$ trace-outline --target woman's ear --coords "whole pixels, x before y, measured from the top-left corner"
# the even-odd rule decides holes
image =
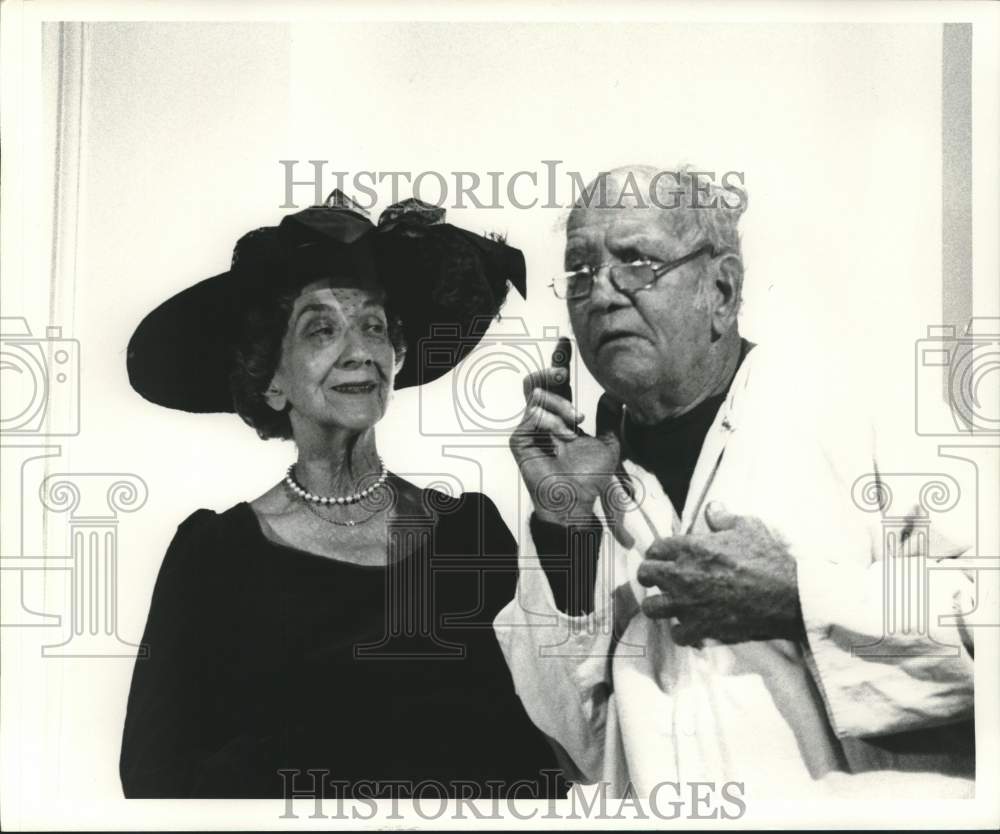
[[[278,380],[276,375],[264,393],[264,397],[269,406],[277,412],[283,412],[287,406],[288,400]]]
[[[402,345],[395,353],[394,374],[397,375],[401,372],[407,355],[407,349],[405,345]]]

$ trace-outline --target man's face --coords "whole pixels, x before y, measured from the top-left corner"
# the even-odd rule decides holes
[[[707,254],[661,276],[651,286],[628,296],[613,288],[607,268],[601,271],[588,298],[567,300],[571,323],[583,360],[600,385],[613,396],[628,404],[653,387],[665,401],[676,407],[687,405],[700,393],[709,370],[709,351],[712,336],[710,287],[704,279],[709,258]],[[652,208],[591,209],[579,208],[573,211],[568,222],[565,268],[570,271],[586,264],[625,263],[640,259],[668,262],[683,256],[702,245],[705,241],[675,235],[670,211]]]

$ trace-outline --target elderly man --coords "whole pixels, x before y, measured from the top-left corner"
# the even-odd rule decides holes
[[[605,391],[597,410],[597,437],[582,433],[568,384],[569,342],[560,345],[551,367],[524,380],[528,408],[510,444],[535,508],[522,543],[519,595],[497,617],[495,628],[521,697],[532,720],[564,750],[579,781],[609,783],[613,791],[649,795],[661,782],[742,781],[748,796],[797,797],[834,786],[955,795],[973,778],[973,646],[961,613],[973,610],[972,583],[961,570],[947,571],[915,605],[930,620],[919,627],[885,629],[884,587],[917,596],[926,586],[922,560],[944,559],[962,552],[935,537],[924,545],[925,517],[909,514],[896,553],[883,554],[881,516],[858,508],[857,479],[870,474],[870,489],[882,496],[870,424],[852,413],[858,404],[826,377],[815,386],[801,364],[745,341],[738,328],[743,272],[737,224],[746,195],[710,186],[684,170],[669,174],[642,165],[601,175],[568,218],[564,274],[552,286],[565,301],[582,360]]]

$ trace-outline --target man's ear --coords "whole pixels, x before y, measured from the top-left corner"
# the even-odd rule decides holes
[[[712,324],[714,336],[720,337],[729,331],[736,322],[742,295],[743,269],[742,261],[736,254],[727,253],[718,261],[715,277],[716,303],[712,313]]]
[[[282,412],[286,409],[288,402],[287,398],[276,374],[264,393],[264,397],[269,406],[277,412]]]

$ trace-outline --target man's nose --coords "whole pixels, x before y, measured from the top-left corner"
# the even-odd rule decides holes
[[[631,304],[630,298],[615,287],[612,281],[610,264],[604,264],[594,274],[589,300],[592,307],[600,309],[611,309]]]

